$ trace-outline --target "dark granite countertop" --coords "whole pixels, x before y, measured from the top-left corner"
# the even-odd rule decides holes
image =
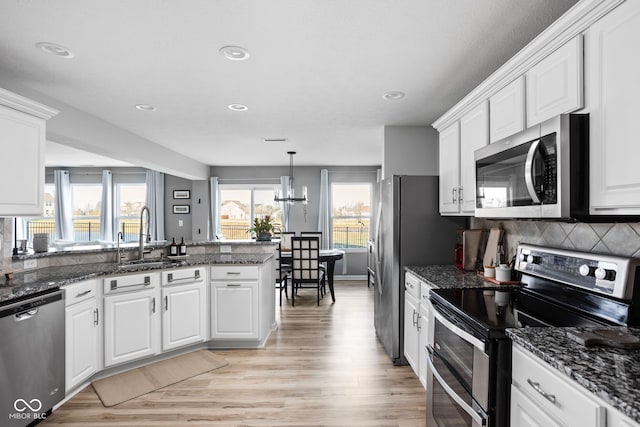
[[[405,271],[409,271],[425,281],[428,282],[436,288],[483,288],[487,287],[494,288],[501,286],[514,286],[512,285],[499,285],[495,283],[487,281],[478,276],[475,272],[461,270],[452,265],[432,265],[426,266],[410,265],[405,267]]]
[[[167,260],[160,265],[156,264],[150,265],[141,264],[131,265],[124,269],[120,269],[116,263],[96,263],[78,264],[29,270],[16,273],[11,281],[7,281],[4,277],[0,278],[0,305],[10,302],[76,282],[101,276],[119,274],[130,274],[135,272],[211,264],[214,265],[237,264],[258,265],[266,262],[274,255],[267,253],[258,253],[256,254],[216,254],[190,255],[181,259]]]
[[[508,329],[507,333],[513,342],[522,346],[556,369],[635,421],[640,423],[640,350],[630,350],[601,346],[586,347],[570,338],[567,333],[583,331],[587,328],[564,328],[547,327],[543,328],[528,328]],[[614,329],[630,333],[640,338],[640,328],[612,327]]]

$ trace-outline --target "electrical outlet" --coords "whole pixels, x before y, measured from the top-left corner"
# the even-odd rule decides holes
[[[183,227],[183,220],[178,220],[178,225],[179,227]]]
[[[37,260],[35,259],[24,260],[24,269],[30,269],[37,268]]]
[[[231,253],[231,246],[229,245],[223,245],[221,246],[220,247],[220,252],[223,253]]]

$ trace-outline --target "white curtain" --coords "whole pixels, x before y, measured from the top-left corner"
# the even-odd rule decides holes
[[[164,229],[164,174],[160,172],[149,170],[146,171],[146,201],[150,216],[150,230],[151,240],[165,240]]]
[[[280,202],[282,206],[283,230],[281,231],[289,231],[289,222],[290,208],[290,204],[286,202]],[[288,197],[289,182],[290,178],[289,176],[281,176],[280,180],[281,182],[281,193],[284,198]]]
[[[211,225],[210,230],[211,236],[209,236],[211,240],[216,240],[216,234],[220,233],[220,218],[219,211],[220,207],[219,200],[219,181],[218,177],[210,177],[210,219]]]
[[[56,240],[64,240],[71,241],[75,240],[73,222],[73,203],[72,194],[69,177],[69,172],[66,170],[54,170],[55,201],[55,218]]]
[[[116,238],[117,227],[114,223],[113,183],[112,172],[109,170],[103,170],[102,181],[102,192],[100,218],[100,231],[99,240],[107,242],[114,242]]]
[[[329,237],[331,232],[330,227],[329,185],[328,180],[328,169],[321,169],[320,186],[319,214],[318,217],[318,231],[322,232],[322,237],[321,248],[325,249],[329,247],[330,240]]]

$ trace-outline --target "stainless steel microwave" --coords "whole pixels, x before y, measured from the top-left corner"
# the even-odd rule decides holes
[[[589,163],[588,124],[589,118],[587,114],[568,114],[555,117],[503,140],[491,144],[475,151],[476,179],[476,203],[475,216],[491,218],[556,218],[560,219],[581,218],[588,216],[589,175],[588,170]]]

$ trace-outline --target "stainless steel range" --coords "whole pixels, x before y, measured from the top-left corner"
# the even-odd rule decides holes
[[[509,425],[509,415],[511,368],[511,342],[505,334],[505,328],[536,326],[601,326],[640,325],[640,259],[590,253],[522,244],[518,247],[515,269],[521,276],[521,286],[508,288],[504,286],[491,289],[434,289],[430,295],[434,310],[434,332],[433,345],[428,347],[429,357],[427,392],[427,426],[449,427],[456,426],[480,426],[505,427]]]

